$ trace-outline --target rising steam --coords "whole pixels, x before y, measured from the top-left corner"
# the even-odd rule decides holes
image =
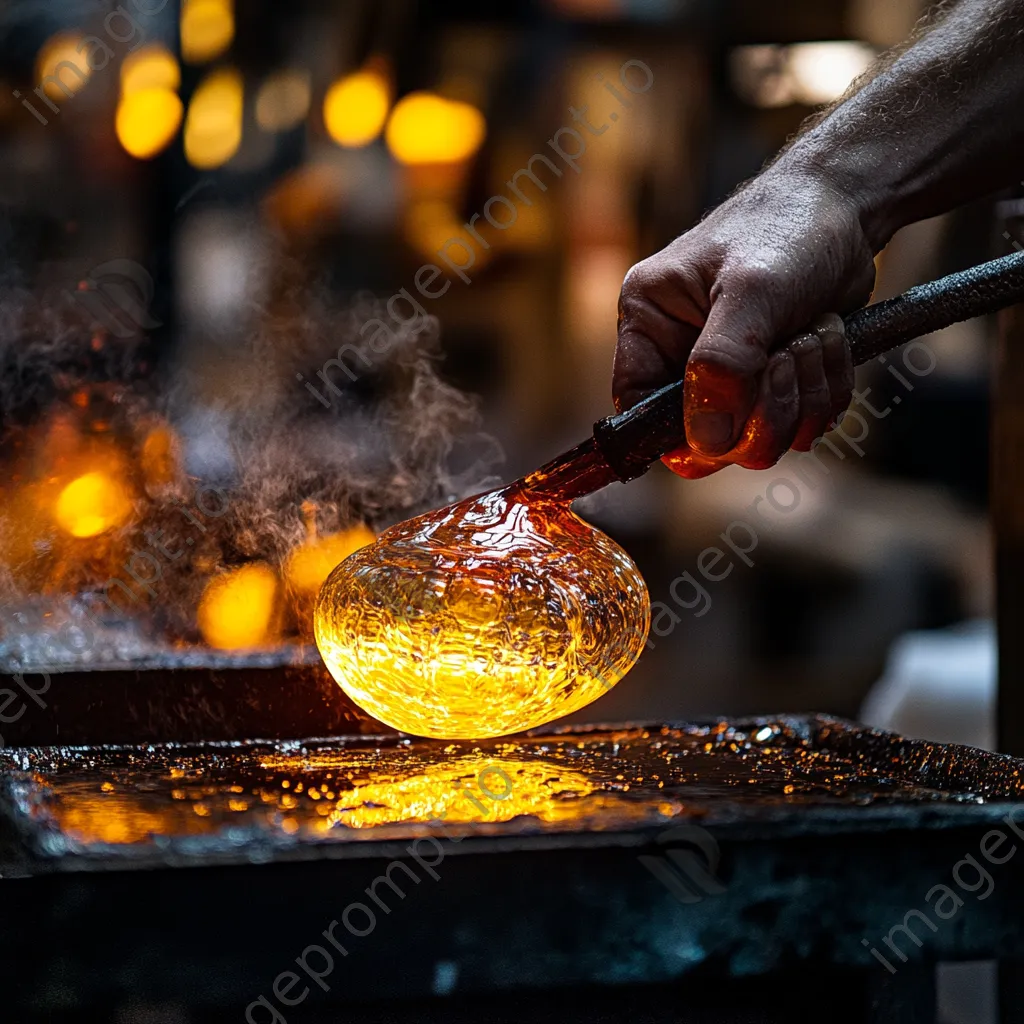
[[[432,316],[393,329],[393,345],[375,351],[359,330],[371,317],[386,317],[382,302],[366,295],[338,304],[326,288],[289,286],[263,303],[247,325],[185,347],[173,359],[142,330],[116,336],[70,288],[42,294],[10,279],[0,281],[0,653],[29,628],[59,629],[69,617],[166,643],[195,643],[197,606],[211,579],[232,568],[261,561],[280,575],[280,635],[309,635],[308,603],[290,590],[284,570],[289,554],[313,535],[331,535],[365,523],[374,530],[485,487],[501,455],[494,441],[480,433],[477,404],[440,377],[438,325]],[[90,535],[103,521],[89,520],[74,537],[55,511],[69,482],[96,469],[118,481],[128,501],[122,520],[116,503],[106,511],[112,525]],[[343,345],[353,377],[334,366],[331,391],[315,374]],[[92,658],[76,626],[68,630],[62,648]],[[327,408],[298,381],[300,373],[331,398]]]

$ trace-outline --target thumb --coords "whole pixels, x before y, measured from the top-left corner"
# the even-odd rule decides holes
[[[711,309],[704,327],[689,357],[686,368],[684,390],[684,417],[687,443],[704,456],[716,457],[726,455],[738,442],[757,398],[759,378],[767,363],[768,352],[772,339],[768,319],[747,290],[742,300],[726,295],[720,296]]]

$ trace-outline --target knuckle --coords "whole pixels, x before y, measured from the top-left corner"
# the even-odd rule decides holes
[[[658,253],[635,264],[627,272],[622,285],[622,298],[638,298],[646,296],[666,275],[666,260],[662,254]]]
[[[800,406],[804,417],[818,416],[827,413],[831,407],[832,403],[831,391],[827,388],[819,387],[801,389],[800,398]]]
[[[821,348],[821,342],[819,337],[815,334],[807,334],[796,337],[789,343],[787,347],[794,357],[799,360],[813,359],[816,351],[820,352]]]

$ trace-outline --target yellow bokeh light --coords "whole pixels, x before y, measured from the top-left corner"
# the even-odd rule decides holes
[[[186,157],[191,165],[200,169],[213,169],[227,162],[239,148],[242,135],[243,87],[241,75],[234,69],[223,69],[211,73],[197,88],[190,102],[184,128],[184,145]]]
[[[67,532],[77,538],[87,538],[97,536],[125,521],[131,513],[132,504],[123,486],[116,480],[104,473],[96,471],[84,474],[65,486],[58,497],[55,512],[58,524]]]
[[[212,647],[229,650],[252,648],[277,640],[278,598],[279,581],[276,573],[265,563],[254,563],[224,573],[210,581],[201,598],[197,613],[197,624],[203,639]]]
[[[175,136],[182,121],[183,105],[175,92],[163,87],[151,87],[134,91],[122,97],[117,109],[115,123],[117,137],[123,147],[130,155],[140,159],[148,159],[163,151]]]
[[[363,524],[334,534],[308,541],[298,547],[290,554],[285,567],[285,575],[292,588],[300,594],[313,594],[318,590],[334,568],[351,554],[374,541],[376,536],[371,529]]]
[[[87,58],[91,48],[87,45],[78,50],[85,38],[79,33],[61,33],[49,39],[40,49],[36,62],[36,80],[50,99],[58,102],[70,98],[84,87],[91,75],[92,70]]]
[[[301,123],[309,111],[311,94],[308,74],[297,71],[282,71],[271,76],[263,83],[257,95],[255,109],[255,116],[258,126],[265,131],[273,133],[287,131]]]
[[[457,163],[469,158],[478,150],[486,135],[486,122],[481,112],[469,104],[446,99],[436,94],[425,92],[415,92],[406,96],[397,103],[388,122],[385,136],[389,149],[398,161],[405,164]]]
[[[121,69],[121,86],[122,96],[145,89],[158,88],[174,91],[179,90],[181,77],[179,64],[171,52],[163,44],[155,43],[143,47],[126,57]]]
[[[223,53],[233,41],[235,29],[233,6],[232,0],[184,0],[180,20],[181,54],[186,62],[195,64],[208,62]]]
[[[380,135],[386,121],[390,102],[390,92],[388,82],[384,75],[374,70],[365,70],[347,76],[334,83],[329,89],[324,99],[323,112],[325,126],[332,139],[340,145],[352,148],[366,146]]]

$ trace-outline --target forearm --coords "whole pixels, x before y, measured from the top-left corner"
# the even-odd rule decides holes
[[[883,61],[880,71],[790,146],[772,169],[787,173],[821,173],[842,192],[856,201],[867,237],[877,252],[901,226],[949,210],[965,202],[1008,185],[1024,176],[1024,0],[961,0],[896,60]]]

